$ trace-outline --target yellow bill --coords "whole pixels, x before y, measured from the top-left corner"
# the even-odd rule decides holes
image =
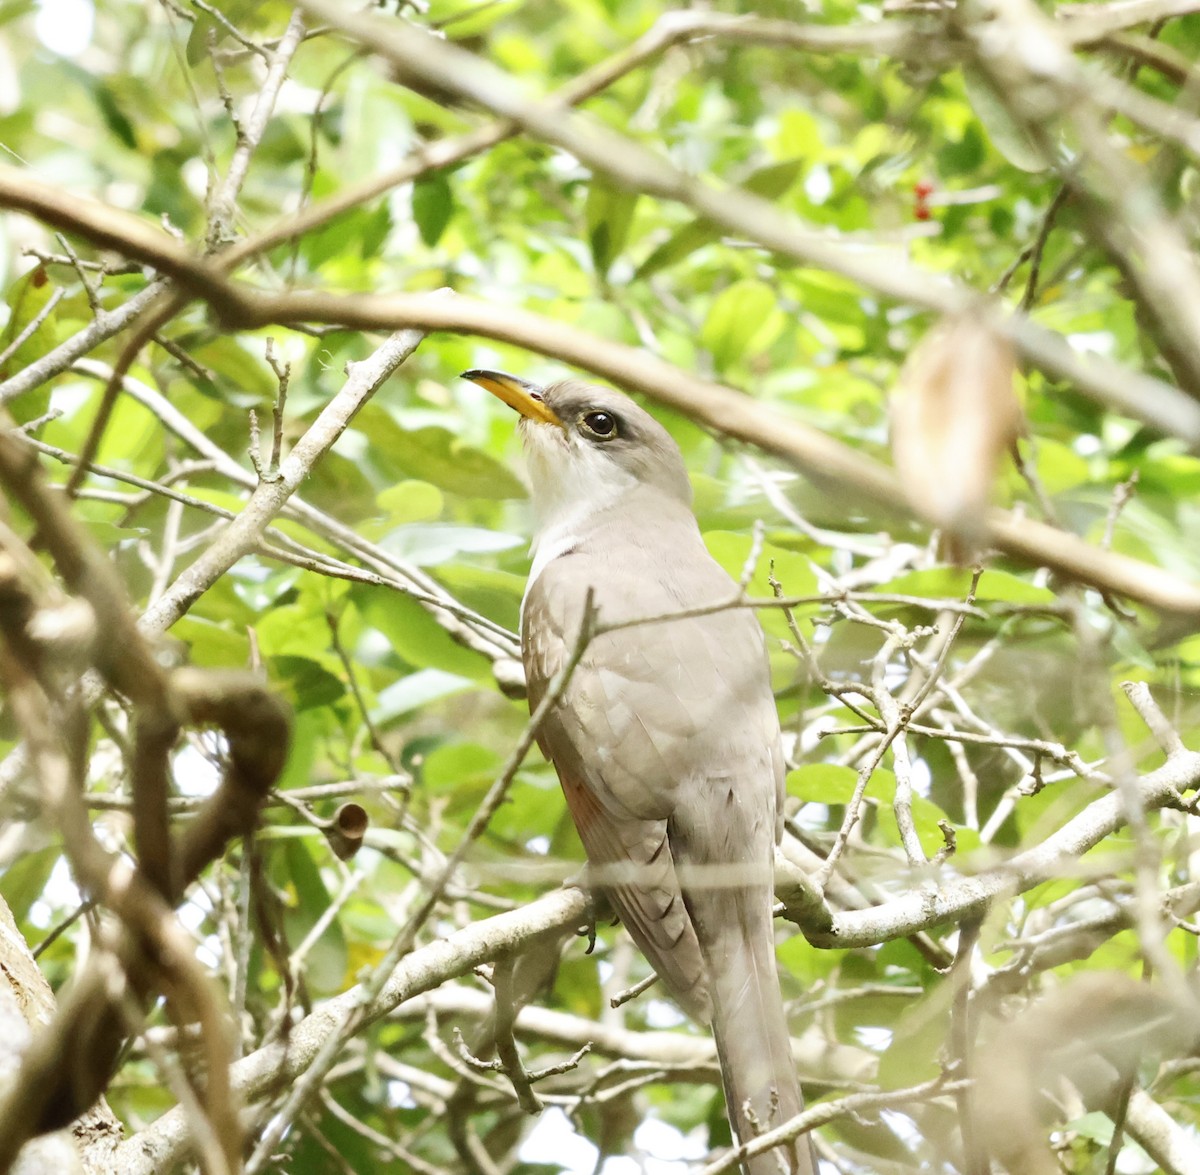
[[[532,420],[562,426],[561,420],[545,403],[535,386],[514,376],[502,372],[478,369],[473,369],[462,373],[461,378],[474,382],[492,393],[523,416]]]

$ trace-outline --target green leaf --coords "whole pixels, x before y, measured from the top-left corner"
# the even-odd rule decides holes
[[[635,272],[635,280],[645,280],[660,271],[678,263],[697,250],[719,239],[720,231],[708,221],[696,220],[678,230],[652,251]]]
[[[299,568],[289,567],[278,569],[256,563],[249,559],[244,559],[229,572],[229,582],[236,596],[253,612],[260,613],[266,609],[281,602],[292,593],[303,574]]]
[[[222,333],[202,340],[188,335],[174,340],[197,362],[223,379],[219,388],[207,380],[198,380],[192,386],[205,394],[217,397],[224,406],[268,408],[277,390],[277,380],[262,358],[235,335]]]
[[[454,38],[461,39],[481,37],[496,24],[506,22],[513,13],[522,7],[521,0],[498,0],[481,5],[470,0],[432,0],[424,19],[431,28],[447,28]]]
[[[190,663],[203,668],[243,668],[249,663],[250,651],[249,641],[244,631],[237,631],[227,624],[218,624],[191,612],[179,619],[171,628],[171,635],[188,644]]]
[[[1111,1146],[1115,1129],[1112,1119],[1107,1115],[1098,1111],[1094,1111],[1064,1123],[1063,1129],[1080,1135],[1104,1147]]]
[[[814,315],[826,324],[841,324],[853,326],[857,334],[862,335],[863,307],[862,289],[839,274],[808,271],[796,275],[794,279],[796,297],[806,314]]]
[[[307,785],[312,782],[314,764],[323,735],[337,726],[332,712],[323,710],[306,710],[294,715],[289,756],[276,786],[282,791]]]
[[[805,159],[794,158],[779,162],[768,164],[755,170],[741,185],[747,190],[766,199],[777,199],[786,193],[796,181],[805,164]]]
[[[408,523],[423,522],[439,517],[443,511],[444,500],[441,491],[435,486],[425,482],[409,479],[381,491],[376,498],[377,505],[388,514],[388,523],[396,526]]]
[[[461,601],[497,623],[505,625],[515,632],[519,624],[519,612],[527,581],[526,576],[486,566],[475,562],[459,562],[442,565],[438,571],[439,580]]]
[[[714,300],[700,333],[700,341],[711,353],[718,368],[724,370],[748,352],[767,346],[782,331],[783,319],[775,292],[766,283],[755,280],[743,280],[730,285]]]
[[[381,200],[373,211],[368,210],[363,218],[359,235],[360,239],[359,254],[365,261],[378,256],[386,244],[393,225],[390,204],[385,200]]]
[[[772,572],[787,596],[804,596],[817,593],[816,577],[806,558],[769,543],[763,543],[751,576],[746,586],[747,594],[753,599],[771,599],[774,594],[769,582]],[[740,581],[753,547],[752,536],[734,532],[708,531],[702,537],[710,553],[735,581]],[[780,640],[791,640],[791,634],[783,610],[773,607],[755,609],[756,615],[767,634]],[[802,616],[807,609],[798,608],[795,613]]]
[[[612,185],[599,176],[590,183],[585,209],[588,237],[593,263],[598,274],[604,277],[626,244],[639,194]]]
[[[372,722],[383,725],[408,712],[471,687],[474,683],[470,679],[436,669],[425,669],[405,677],[380,692],[376,706],[371,713]]]
[[[196,12],[186,46],[186,59],[189,65],[195,66],[205,59],[210,51],[210,43],[218,42],[223,32],[213,18],[206,13]]]
[[[196,66],[208,59],[214,46],[220,46],[232,35],[225,24],[216,21],[204,11],[196,11],[186,48],[186,58],[189,65]],[[248,27],[251,18],[267,0],[222,0],[220,11],[234,27],[250,32]]]
[[[908,573],[879,586],[878,590],[884,593],[915,596],[927,599],[965,600],[971,581],[970,570],[947,566]],[[1056,595],[1050,590],[1030,583],[1008,572],[989,568],[984,571],[976,590],[976,598],[978,602],[997,601],[1027,605],[1050,605],[1056,602]]]
[[[381,544],[387,551],[419,566],[430,566],[447,561],[461,554],[478,555],[508,550],[526,543],[524,538],[490,529],[434,523],[404,525],[390,532],[381,540]]]
[[[424,760],[421,771],[423,781],[432,793],[450,793],[458,797],[464,794],[475,800],[488,789],[498,774],[503,763],[503,757],[493,750],[475,743],[451,743],[435,749]]]
[[[311,596],[297,603],[275,606],[260,617],[255,626],[259,646],[264,656],[273,657],[288,655],[303,657],[312,655],[314,651],[329,649],[330,629],[325,617],[313,608]],[[336,664],[336,657],[330,652],[330,664]]]
[[[747,592],[753,598],[772,599],[774,592],[770,585],[771,574],[780,583],[784,594],[789,597],[817,594],[818,586],[815,573],[806,557],[768,542],[762,544],[746,586]],[[753,538],[747,534],[723,531],[708,531],[702,537],[710,553],[735,581],[740,581],[754,548]],[[773,608],[763,612],[775,612]]]
[[[904,1008],[893,1031],[893,1038],[879,1061],[878,1082],[885,1089],[895,1089],[932,1079],[941,1071],[940,1056],[945,1047],[949,1028],[954,984],[941,984],[916,1003]]]
[[[984,163],[986,156],[986,147],[979,126],[970,122],[964,129],[961,138],[946,144],[938,154],[938,171],[944,176],[964,175],[974,172]]]
[[[0,352],[5,351],[43,309],[54,294],[55,288],[43,266],[37,265],[10,286],[5,299],[10,309],[8,321],[0,335]],[[23,342],[0,369],[0,379],[7,378],[21,371],[54,347],[58,340],[57,312],[61,305],[42,322],[34,334]],[[43,414],[48,401],[48,389],[38,394],[33,394],[12,402],[10,409],[19,424]]]
[[[0,896],[7,904],[17,922],[22,923],[26,921],[31,907],[42,896],[53,869],[62,856],[61,848],[57,845],[53,845],[22,853],[0,873]]]
[[[347,693],[347,687],[341,678],[332,673],[316,660],[301,656],[282,655],[273,657],[271,663],[272,675],[285,699],[296,712],[328,706],[340,700]]]
[[[446,172],[438,172],[415,183],[412,194],[412,210],[422,241],[431,248],[437,244],[453,216],[455,208],[452,190]]]
[[[824,763],[818,763],[801,767],[788,773],[787,788],[789,794],[798,796],[804,801],[835,805],[844,805],[850,801],[857,782],[858,772],[847,766]]]
[[[127,148],[136,149],[137,141],[134,125],[121,108],[116,95],[110,86],[98,82],[93,92],[97,107],[109,129]]]

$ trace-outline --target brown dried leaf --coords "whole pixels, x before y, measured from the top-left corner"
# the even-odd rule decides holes
[[[906,362],[891,403],[891,437],[894,463],[913,507],[935,525],[947,532],[965,562],[982,545],[986,532],[986,516],[999,463],[1021,432],[1024,418],[1014,388],[1015,361],[1011,345],[973,313],[944,320],[922,342]]]

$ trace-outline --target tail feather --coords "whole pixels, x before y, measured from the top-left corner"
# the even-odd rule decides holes
[[[790,1036],[783,1007],[769,918],[752,918],[743,907],[738,918],[721,928],[709,959],[714,1009],[713,1027],[721,1068],[728,1115],[736,1137],[742,1144],[798,1115],[804,1105],[790,1046]],[[816,1175],[817,1163],[810,1138],[803,1136],[745,1162],[746,1175]]]

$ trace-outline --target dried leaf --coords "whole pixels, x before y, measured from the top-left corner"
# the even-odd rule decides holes
[[[968,561],[982,544],[986,529],[986,515],[999,462],[1022,432],[1023,416],[1013,387],[1015,363],[1011,345],[975,315],[967,314],[946,320],[925,338],[906,363],[890,407],[893,459],[914,509],[949,534],[957,561]]]

